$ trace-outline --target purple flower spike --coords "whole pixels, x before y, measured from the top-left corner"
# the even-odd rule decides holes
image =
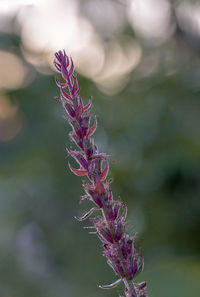
[[[143,270],[143,259],[136,251],[134,245],[135,238],[130,237],[126,231],[126,225],[127,207],[125,203],[113,199],[113,195],[110,186],[111,181],[106,180],[109,170],[109,156],[103,153],[99,153],[98,149],[94,142],[93,136],[97,127],[97,120],[95,115],[94,120],[91,126],[91,114],[90,110],[92,103],[91,97],[88,103],[84,106],[82,99],[79,94],[80,90],[78,85],[78,81],[74,73],[74,65],[73,60],[66,55],[65,51],[58,51],[55,55],[54,67],[61,74],[64,82],[55,81],[60,90],[60,100],[67,114],[66,118],[72,129],[69,135],[70,141],[73,141],[79,150],[72,150],[66,147],[68,154],[77,161],[80,167],[77,169],[68,164],[71,171],[78,176],[86,176],[89,183],[83,182],[83,187],[86,193],[81,198],[80,203],[86,199],[90,200],[95,206],[90,209],[86,214],[81,217],[76,217],[79,221],[83,221],[93,215],[92,220],[93,226],[88,228],[94,228],[95,232],[90,232],[90,234],[96,234],[102,243],[104,251],[103,254],[106,257],[108,265],[112,268],[119,279],[110,285],[98,286],[103,289],[109,289],[116,286],[123,280],[125,287],[125,297],[147,297],[147,289],[146,282],[135,283],[135,277]],[[94,217],[95,212],[98,211],[98,216]]]

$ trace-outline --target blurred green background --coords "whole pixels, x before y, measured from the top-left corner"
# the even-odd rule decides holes
[[[130,233],[139,232],[137,247],[145,257],[145,270],[137,279],[148,281],[149,297],[200,297],[200,94],[200,3],[196,1],[142,0],[127,1],[97,0],[74,0],[8,1],[0,0],[0,7],[0,214],[0,297],[46,297],[83,296],[114,297],[123,287],[107,291],[100,290],[96,285],[112,283],[116,278],[102,256],[102,249],[97,238],[82,228],[90,222],[78,223],[73,216],[83,214],[90,206],[86,201],[80,207],[79,198],[83,193],[80,179],[70,173],[67,167],[65,145],[68,141],[69,126],[62,117],[64,111],[54,98],[59,92],[54,81],[56,75],[52,65],[54,52],[64,48],[69,55],[73,57],[78,75],[81,94],[85,102],[93,95],[93,111],[98,117],[98,129],[94,138],[101,151],[112,155],[110,177],[114,179],[112,186],[115,197],[120,196],[128,205],[128,229]]]

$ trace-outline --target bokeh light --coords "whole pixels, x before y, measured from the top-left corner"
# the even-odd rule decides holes
[[[97,32],[101,34],[103,36],[107,38],[111,37],[116,34],[122,32],[125,27],[126,23],[126,21],[125,6],[123,4],[118,1],[96,0],[90,0],[88,1],[82,1],[85,3],[82,5],[80,5],[80,7],[83,12],[86,16],[92,23]]]
[[[10,102],[9,98],[2,94],[0,94],[0,142],[4,142],[9,141],[16,137],[22,128],[22,120],[23,118],[18,109],[18,107]]]
[[[141,59],[142,55],[142,50],[139,44],[131,38],[126,36],[121,36],[120,40],[113,40],[106,45],[106,56],[105,63],[101,71],[94,79],[101,91],[105,93],[110,95],[115,94],[119,92],[124,88],[127,83],[128,74],[138,65]]]
[[[22,87],[29,81],[28,76],[28,70],[21,60],[15,54],[4,51],[0,51],[0,89],[16,89]]]
[[[164,42],[170,38],[174,31],[175,27],[174,23],[172,22],[170,6],[170,2],[166,0],[134,0],[129,3],[128,12],[129,20],[135,31],[138,35],[149,40],[153,46],[154,43],[158,44]]]
[[[177,11],[176,9],[178,21],[182,29],[187,33],[191,33],[198,36],[200,35],[200,4],[198,3],[189,3],[191,2],[181,1],[177,6]]]

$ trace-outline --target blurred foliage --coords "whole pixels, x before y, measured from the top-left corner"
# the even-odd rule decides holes
[[[111,154],[112,163],[110,176],[114,179],[112,186],[115,196],[119,196],[128,204],[128,230],[133,234],[139,232],[137,244],[145,259],[145,268],[143,274],[137,279],[148,280],[149,296],[160,297],[198,297],[200,288],[200,242],[199,237],[200,217],[200,75],[199,36],[185,34],[178,26],[173,36],[164,44],[153,46],[136,37],[128,25],[124,32],[142,43],[143,57],[140,63],[129,75],[125,88],[113,95],[107,95],[99,90],[93,81],[78,74],[81,92],[84,102],[93,95],[93,111],[98,117],[98,129],[95,139],[101,151]],[[115,278],[111,269],[107,267],[97,238],[89,235],[81,226],[90,223],[80,224],[74,220],[74,215],[82,214],[88,207],[88,203],[79,206],[79,197],[83,193],[80,180],[69,172],[67,165],[65,146],[70,128],[62,117],[64,111],[54,98],[58,93],[53,73],[43,74],[35,69],[30,63],[25,62],[33,78],[27,86],[14,89],[3,89],[1,95],[5,97],[10,106],[16,106],[21,123],[21,131],[9,140],[0,142],[0,264],[0,296],[5,297],[35,296],[39,297],[88,296],[116,296],[116,291],[100,291],[96,285],[112,282]],[[11,51],[22,57],[20,36],[6,32],[0,34],[0,50]],[[7,130],[7,121],[4,125],[0,123],[0,135]]]

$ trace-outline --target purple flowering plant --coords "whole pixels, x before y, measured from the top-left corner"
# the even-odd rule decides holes
[[[108,265],[113,269],[119,279],[109,285],[101,285],[100,288],[105,289],[109,289],[117,286],[120,282],[124,283],[125,289],[124,293],[126,297],[147,297],[147,289],[146,282],[135,283],[134,279],[143,269],[143,258],[137,253],[134,245],[135,237],[131,237],[126,231],[126,225],[127,207],[125,203],[119,200],[114,200],[110,184],[112,182],[106,178],[109,170],[109,156],[98,151],[98,147],[95,145],[93,135],[97,127],[97,121],[96,116],[92,116],[90,109],[92,102],[90,97],[88,104],[84,105],[81,97],[77,79],[74,73],[74,67],[73,60],[68,58],[64,50],[56,52],[54,64],[56,69],[62,76],[64,82],[56,81],[60,91],[59,101],[61,102],[67,114],[66,118],[73,130],[69,133],[69,140],[74,142],[77,148],[76,150],[66,147],[68,154],[76,160],[79,165],[79,169],[73,168],[69,162],[69,169],[77,176],[86,176],[89,181],[83,181],[83,186],[85,193],[81,198],[80,202],[86,199],[90,200],[94,205],[88,212],[81,217],[76,217],[79,221],[83,221],[92,215],[91,221],[93,226],[85,228],[94,228],[95,231],[90,233],[95,233],[101,241],[103,248],[103,255],[106,257]]]

